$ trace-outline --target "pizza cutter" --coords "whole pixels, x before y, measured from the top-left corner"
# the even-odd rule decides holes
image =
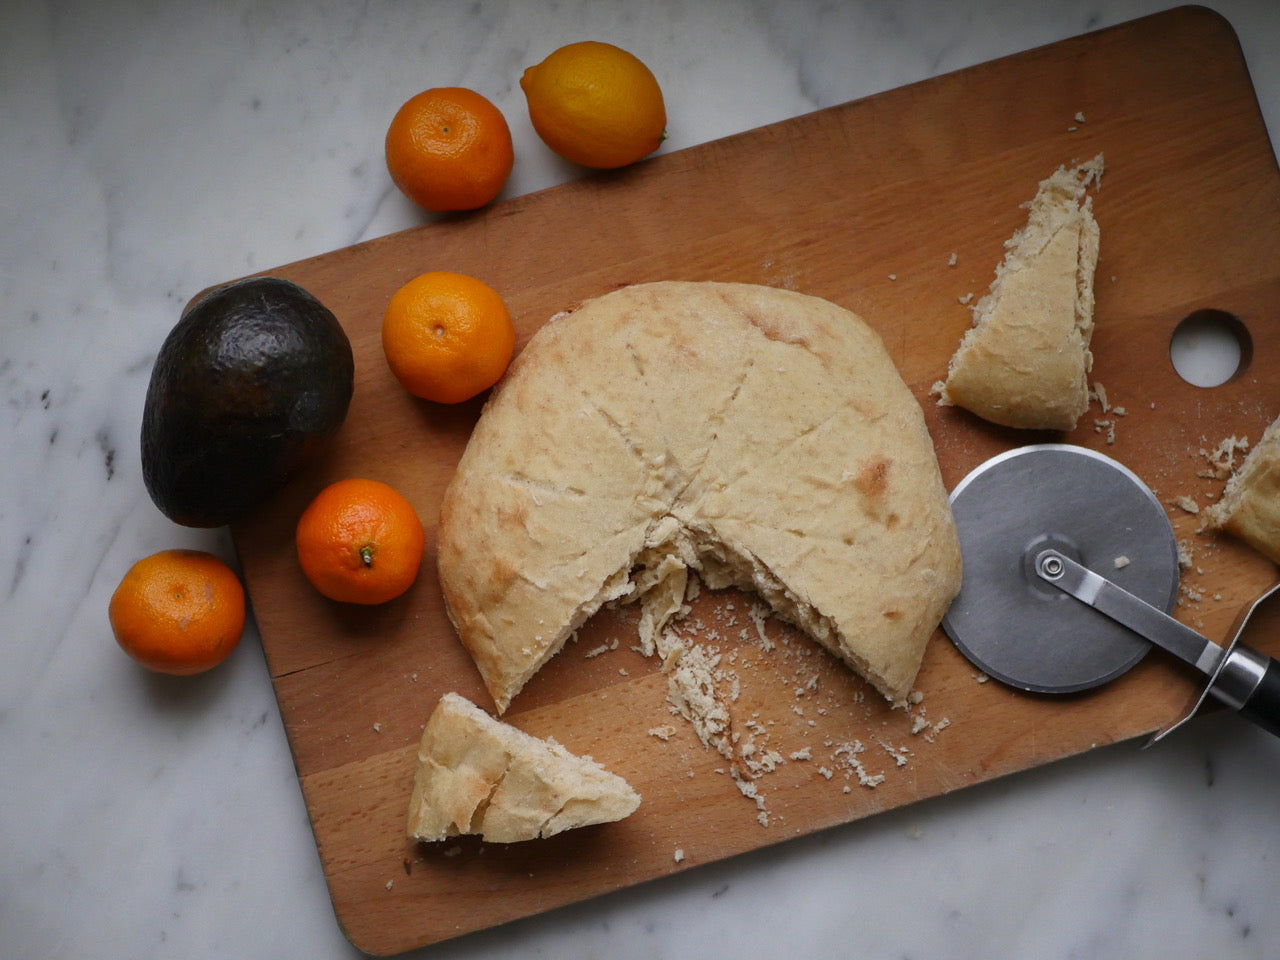
[[[950,498],[961,545],[963,573],[961,590],[941,623],[956,647],[986,675],[1023,691],[1050,694],[1076,693],[1104,685],[1138,664],[1154,644],[1208,676],[1208,683],[1188,715],[1153,737],[1153,743],[1186,722],[1210,694],[1275,735],[1280,735],[1280,663],[1239,642],[1252,613],[1280,584],[1263,594],[1241,614],[1228,647],[1219,646],[1170,616],[1179,588],[1179,556],[1175,533],[1165,511],[1149,488],[1129,468],[1094,450],[1067,444],[1038,444],[1012,449],[981,464],[957,485]]]

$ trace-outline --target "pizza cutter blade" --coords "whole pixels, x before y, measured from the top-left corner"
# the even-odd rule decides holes
[[[1111,681],[1136,665],[1154,644],[1199,669],[1210,681],[1196,708],[1208,693],[1280,736],[1280,663],[1238,643],[1248,618],[1246,614],[1227,649],[1219,646],[1169,616],[1178,592],[1179,570],[1176,536],[1163,508],[1145,484],[1121,463],[1087,448],[1063,444],[1041,444],[1016,448],[982,463],[956,486],[950,499],[959,537],[964,568],[962,587],[941,624],[956,646],[979,670],[1008,685],[1029,692],[1056,694],[1083,692]],[[1172,732],[1185,718],[1156,737]]]

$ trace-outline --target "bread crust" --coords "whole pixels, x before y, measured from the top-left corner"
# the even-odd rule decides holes
[[[641,643],[648,650],[668,619],[678,615],[690,569],[714,587],[735,583],[755,590],[782,616],[799,625],[892,700],[908,694],[929,639],[960,584],[960,556],[954,525],[923,414],[876,333],[856,315],[823,299],[760,285],[670,281],[626,286],[551,321],[534,336],[490,399],[444,496],[439,531],[438,569],[448,612],[501,713],[529,679],[603,603],[618,598],[642,600]]]

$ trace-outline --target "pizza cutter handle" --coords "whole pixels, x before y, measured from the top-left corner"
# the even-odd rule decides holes
[[[1208,674],[1211,679],[1190,714],[1152,738],[1154,743],[1179,727],[1194,714],[1207,695],[1211,695],[1272,734],[1280,736],[1280,662],[1238,642],[1250,613],[1264,599],[1280,589],[1279,584],[1256,600],[1245,615],[1229,647],[1224,650],[1170,616],[1053,548],[1046,548],[1036,556],[1035,569],[1042,579]]]
[[[1274,735],[1280,736],[1280,661],[1261,654],[1243,645],[1238,645],[1232,649],[1215,680],[1210,692],[1218,699],[1237,710],[1240,714]]]

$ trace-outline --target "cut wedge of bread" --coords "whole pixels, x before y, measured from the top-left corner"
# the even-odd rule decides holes
[[[1230,478],[1219,502],[1201,512],[1206,528],[1226,531],[1242,540],[1275,562],[1280,564],[1280,417],[1267,427],[1258,444],[1253,448]]]
[[[649,654],[666,623],[680,615],[691,572],[713,587],[736,585],[750,589],[894,701],[909,694],[927,643],[960,585],[960,551],[935,452],[920,407],[876,333],[855,314],[817,297],[752,284],[661,282],[628,286],[583,304],[543,326],[521,352],[485,407],[442,502],[437,567],[449,615],[480,671],[499,713],[592,614],[612,599],[641,601],[640,647]]]
[[[1006,252],[988,292],[973,308],[974,327],[967,331],[950,362],[947,378],[936,387],[941,403],[961,406],[991,422],[1016,428],[1072,430],[1088,406],[1094,304],[1093,283],[1099,247],[1099,231],[1086,188],[1098,181],[1104,171],[1102,155],[1073,168],[1062,167],[1042,182],[1030,203],[1027,223],[1006,242]]]
[[[623,819],[636,810],[642,799],[623,778],[609,772],[588,757],[576,756],[554,740],[540,739],[492,717],[460,695],[449,692],[442,697],[427,724],[418,749],[418,765],[410,801],[407,834],[413,840],[434,841],[465,834],[477,834],[492,842],[510,843],[551,836],[573,828]]]

